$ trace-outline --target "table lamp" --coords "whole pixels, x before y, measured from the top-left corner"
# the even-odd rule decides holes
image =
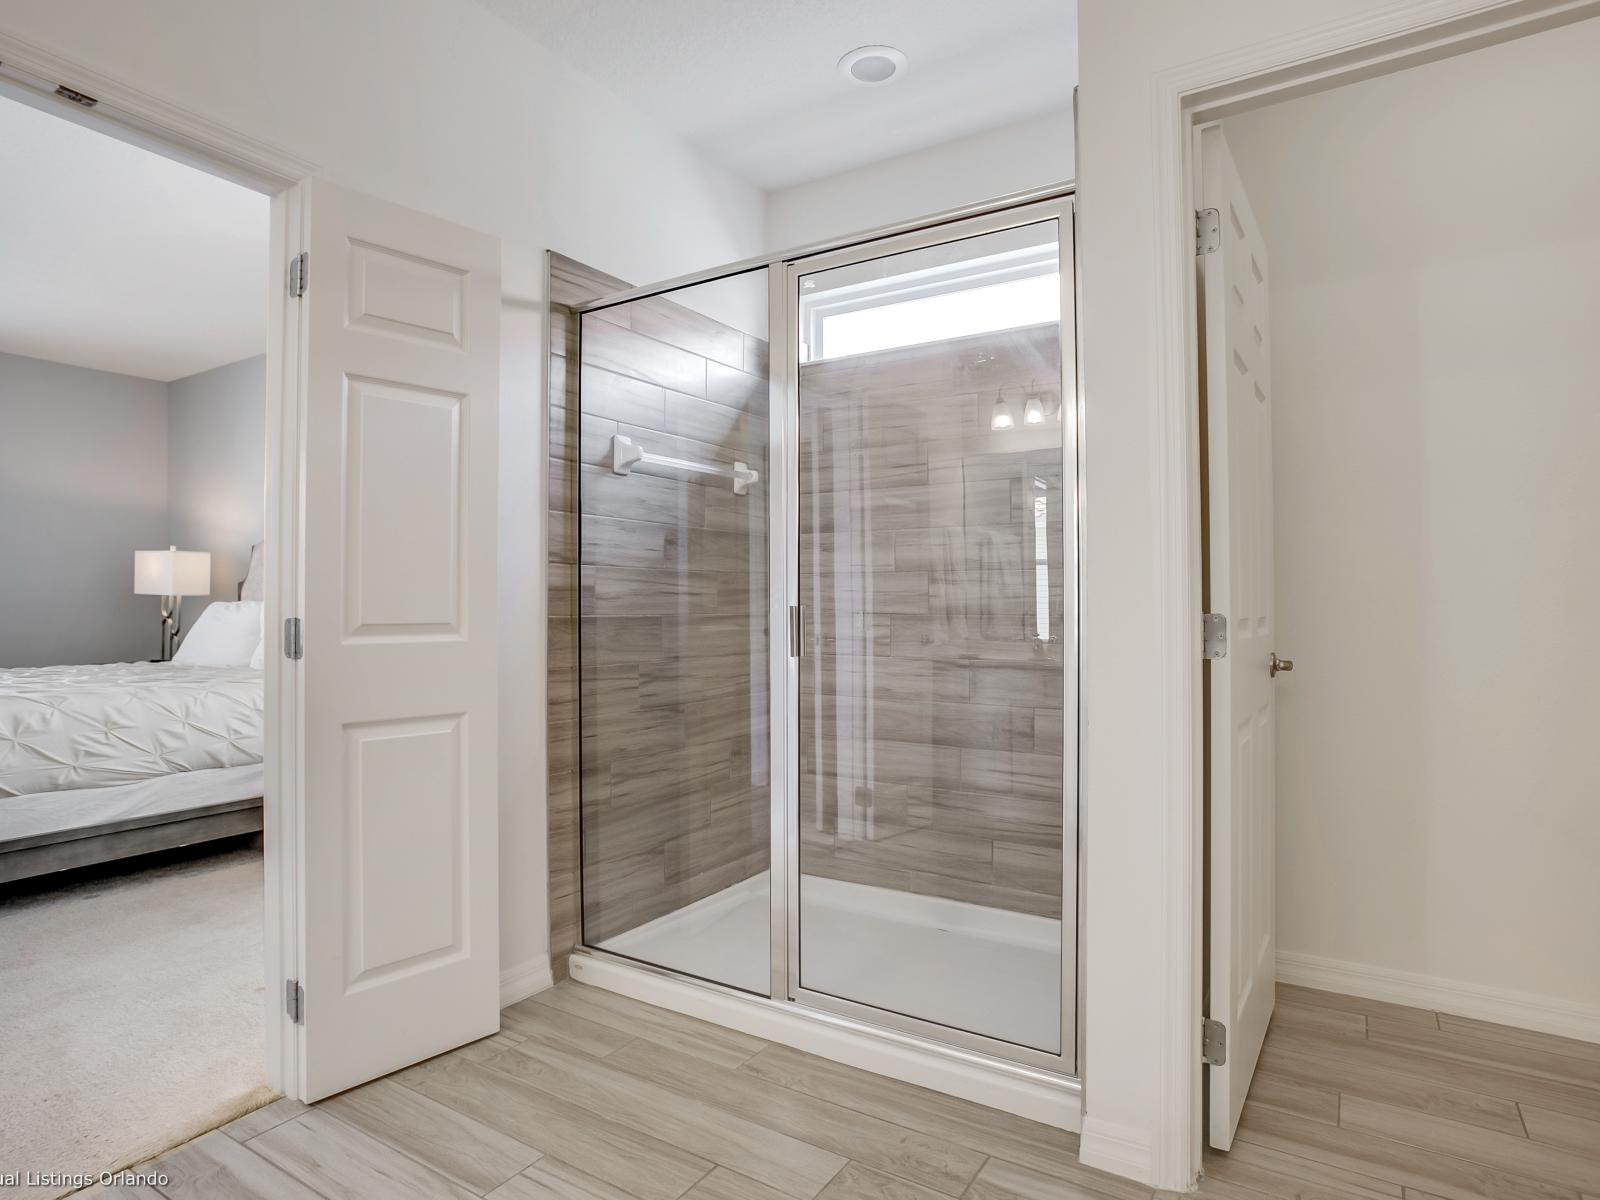
[[[156,595],[161,597],[162,640],[161,661],[169,661],[181,632],[181,601],[185,595],[210,595],[210,556],[208,552],[180,551],[172,545],[166,550],[140,550],[135,553],[135,593],[141,595]]]

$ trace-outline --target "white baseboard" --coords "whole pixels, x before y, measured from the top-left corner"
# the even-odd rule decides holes
[[[500,1008],[503,1008],[553,986],[549,955],[542,955],[534,959],[515,966],[505,968],[500,972],[499,995]]]
[[[1577,1039],[1600,1044],[1600,1006],[1564,999],[1417,974],[1365,964],[1292,953],[1277,954],[1277,974],[1280,982],[1347,994]]]
[[[575,980],[843,1063],[1075,1132],[1081,1122],[1081,1089],[1076,1081],[1027,1069],[1010,1069],[962,1052],[951,1051],[887,1030],[866,1032],[829,1015],[791,1005],[709,989],[610,959],[578,953],[569,962]]]
[[[1149,1131],[1100,1120],[1086,1114],[1082,1120],[1079,1159],[1084,1165],[1132,1179],[1141,1183],[1150,1183],[1154,1176],[1152,1146]]]

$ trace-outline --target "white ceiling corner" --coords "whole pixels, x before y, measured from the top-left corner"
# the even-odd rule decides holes
[[[480,0],[488,7],[726,168],[763,189],[782,188],[1069,106],[1077,77],[1076,0],[670,0]],[[892,44],[910,58],[903,77],[881,87],[862,87],[840,76],[835,63],[848,50],[867,44]]]
[[[0,289],[0,351],[167,382],[265,352],[269,202],[266,196],[0,95],[0,257],[6,285]]]

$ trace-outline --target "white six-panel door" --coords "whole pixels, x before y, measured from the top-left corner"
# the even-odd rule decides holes
[[[1210,1016],[1226,1024],[1226,1063],[1209,1067],[1209,1142],[1222,1150],[1230,1147],[1273,1009],[1275,978],[1275,726],[1271,658],[1275,631],[1273,613],[1271,426],[1266,250],[1221,130],[1213,126],[1201,133],[1202,206],[1219,210],[1221,247],[1202,257],[1205,370],[1209,488],[1209,609],[1228,618],[1228,653],[1210,666]]]
[[[497,848],[496,467],[500,254],[497,239],[314,180],[304,210],[310,271],[299,306],[304,431],[300,614],[303,618],[300,920],[304,998],[301,1073],[303,1099],[318,1099],[496,1030],[498,1026]]]

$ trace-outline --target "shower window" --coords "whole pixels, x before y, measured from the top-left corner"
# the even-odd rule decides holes
[[[871,353],[1061,320],[1061,294],[1058,258],[1053,247],[1036,242],[1024,231],[1008,231],[992,236],[979,252],[956,243],[923,251],[914,267],[877,258],[834,270],[825,284],[816,278],[801,279],[802,363]]]

